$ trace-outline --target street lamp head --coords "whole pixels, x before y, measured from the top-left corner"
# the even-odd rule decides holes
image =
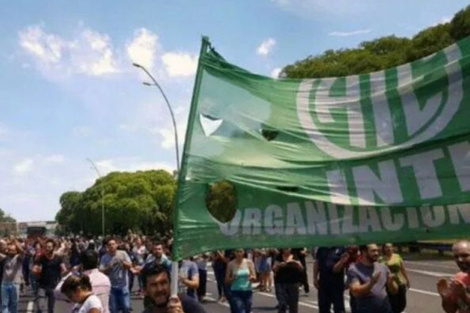
[[[141,65],[136,63],[132,63],[133,66],[138,68],[142,68],[142,66]]]
[[[148,82],[143,82],[143,85],[148,86],[152,86],[152,84]]]

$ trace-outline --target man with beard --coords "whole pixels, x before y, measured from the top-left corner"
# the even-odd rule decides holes
[[[35,298],[33,311],[36,313],[45,312],[54,312],[55,298],[53,291],[59,282],[63,274],[67,271],[63,259],[59,253],[58,246],[56,242],[51,239],[44,239],[40,241],[44,243],[44,249],[36,251],[36,254],[33,258],[33,262],[32,273],[36,279],[36,289],[33,294]]]
[[[55,304],[54,290],[60,280],[62,275],[67,271],[66,267],[61,256],[55,253],[56,244],[52,239],[46,240],[45,253],[35,260],[35,265],[32,272],[39,276],[38,282],[39,286],[39,292],[37,298],[35,299],[36,309],[37,313],[45,311],[45,306],[40,299],[47,299],[47,313],[54,313],[54,302]]]
[[[2,312],[14,313],[18,312],[19,288],[21,281],[23,258],[24,260],[24,252],[18,241],[15,240],[9,243],[6,250],[6,254],[0,254],[0,259],[5,261],[4,265],[2,283],[1,287],[2,291]]]
[[[455,244],[452,249],[455,261],[461,271],[455,275],[449,284],[446,279],[440,279],[437,284],[437,289],[442,299],[442,307],[446,313],[470,313],[470,241],[464,240],[465,241],[460,241]]]
[[[157,265],[161,265],[169,272],[171,271],[172,263],[164,253],[163,245],[160,243],[155,243],[151,249],[151,254],[147,258],[143,266],[137,266],[130,270],[136,275],[140,275],[142,278],[142,274],[145,269]],[[144,294],[144,307],[146,308],[152,304],[152,299]]]
[[[181,294],[175,297],[170,297],[171,292],[170,289],[171,281],[169,273],[163,265],[159,264],[152,264],[144,268],[142,275],[145,295],[152,299],[152,304],[145,309],[143,313],[205,313],[204,308],[194,299],[185,294]]]
[[[347,276],[347,284],[349,285],[351,293],[357,300],[356,305],[356,313],[392,313],[392,311],[387,294],[387,291],[392,294],[396,294],[398,290],[396,279],[386,266],[377,262],[379,258],[379,249],[377,244],[369,244],[366,246],[362,246],[360,249],[362,256],[361,261],[354,264],[349,268]]]
[[[102,257],[99,270],[108,276],[111,282],[110,305],[110,312],[115,313],[119,312],[128,313],[131,311],[130,303],[130,299],[128,270],[132,268],[131,260],[126,252],[118,249],[118,244],[115,239],[109,239],[107,243],[107,253]]]
[[[151,254],[147,257],[147,258],[144,265],[144,268],[149,265],[154,263],[159,264],[161,264],[170,272],[172,263],[169,259],[164,253],[163,245],[161,243],[157,243],[152,246]]]

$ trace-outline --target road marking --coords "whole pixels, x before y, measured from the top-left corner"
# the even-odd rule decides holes
[[[29,301],[28,303],[26,312],[33,312],[33,308],[34,304],[33,301]]]
[[[445,265],[430,263],[426,262],[410,261],[405,261],[405,265],[407,263],[417,265],[429,266],[434,267],[438,267],[447,269],[451,269],[455,271],[456,271],[459,269],[455,266]]]
[[[436,277],[451,277],[454,275],[447,273],[438,272],[430,271],[419,270],[413,269],[409,269],[405,270],[408,272],[412,272],[429,276]]]
[[[419,293],[427,295],[435,296],[440,297],[440,295],[438,293],[426,291],[418,289],[410,288],[409,290],[413,292]]]
[[[316,305],[312,304],[302,301],[299,301],[299,305],[306,306],[304,307],[312,308],[317,310],[320,308]],[[259,292],[256,294],[259,294],[268,297],[272,298],[276,298],[275,295],[263,292]]]
[[[229,304],[225,302],[220,302],[215,299],[215,298],[208,296],[205,297],[205,298],[211,301],[213,301],[213,302],[222,306],[229,307]]]

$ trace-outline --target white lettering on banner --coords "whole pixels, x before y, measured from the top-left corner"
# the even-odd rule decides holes
[[[342,78],[332,79],[330,78],[320,79],[320,83],[317,88],[316,99],[315,103],[319,106],[317,115],[320,122],[323,123],[333,123],[334,120],[330,113],[330,109],[334,109],[343,108],[347,111],[346,115],[348,119],[350,145],[355,147],[366,148],[364,125],[363,116],[360,100],[360,88],[359,75]],[[340,79],[346,79],[346,91],[344,96],[332,96],[330,92],[332,85]]]
[[[266,209],[264,215],[264,224],[265,230],[267,234],[272,235],[283,234],[284,230],[284,222],[282,209],[280,206],[276,205],[272,204],[274,205],[269,205]]]
[[[325,207],[324,203],[319,201],[315,202],[315,204],[311,201],[305,201],[305,205],[307,216],[308,234],[313,235],[317,234],[322,235],[326,235],[328,231],[328,221],[326,215]]]
[[[288,203],[287,206],[287,217],[285,234],[288,235],[292,235],[296,233],[301,235],[305,235],[307,233],[301,208],[299,203],[294,202],[292,203]]]
[[[448,147],[452,160],[454,167],[459,183],[460,187],[462,191],[470,191],[470,144],[467,142],[462,142],[457,144]]]
[[[338,213],[337,208],[335,204],[328,203],[327,206],[329,214],[328,213],[329,217],[330,223],[329,221],[330,229],[330,234],[337,235],[341,234],[340,233],[340,220],[338,216]]]
[[[401,214],[395,214],[392,218],[391,209],[387,207],[383,207],[385,208],[380,208],[380,212],[383,225],[386,230],[391,231],[397,231],[403,228],[405,221],[404,216]]]
[[[407,217],[408,225],[410,229],[417,228],[419,227],[419,223],[418,216],[416,208],[412,207],[408,207],[406,210],[407,214]]]
[[[441,185],[443,181],[439,180],[444,178],[446,183],[453,180],[458,183],[462,192],[470,192],[470,143],[466,141],[452,144],[447,147],[420,152],[397,159],[384,160],[380,162],[350,167],[338,168],[325,172],[329,193],[329,202],[341,205],[357,204],[366,206],[378,203],[399,205],[410,200],[417,202],[421,200],[427,200],[450,195],[444,195]],[[411,194],[411,199],[404,199],[404,190],[415,181],[419,192]],[[352,202],[349,191],[356,189],[357,202]],[[351,173],[353,179],[347,180],[346,173]],[[451,157],[447,157],[443,149],[447,149]],[[435,163],[440,163],[439,173]],[[409,174],[411,169],[413,176]],[[451,190],[447,187],[447,193]]]
[[[351,206],[345,206],[344,208],[344,212],[342,222],[343,220],[342,227],[342,233],[345,234],[351,234],[356,233],[358,232],[358,228],[354,223],[353,207]]]
[[[462,217],[464,223],[469,224],[470,224],[470,204],[456,204],[458,205],[454,205],[448,206],[449,215],[451,224],[456,225],[461,223],[461,221],[460,217]]]
[[[263,235],[278,236],[309,236],[313,235],[320,236],[336,236],[356,234],[366,234],[401,231],[412,231],[419,228],[438,228],[446,225],[453,225],[453,227],[462,227],[463,232],[470,223],[470,203],[447,206],[397,208],[381,207],[355,207],[349,206],[339,207],[333,204],[327,204],[326,208],[318,202],[306,201],[287,203],[285,209],[276,204],[268,205],[265,210],[254,208],[246,208],[242,215],[242,210],[237,210],[235,217],[230,223],[219,223],[220,232],[226,236],[244,235],[249,236]],[[328,220],[326,220],[325,211],[327,212]],[[306,221],[303,216],[307,216]]]
[[[385,204],[399,203],[403,201],[403,197],[402,195],[395,165],[393,160],[390,160],[378,163],[379,177],[371,170],[369,166],[362,166],[354,167],[352,170],[358,196],[359,205],[370,205],[376,203],[375,196],[379,197]]]
[[[443,150],[437,149],[401,158],[400,162],[402,166],[411,166],[413,167],[419,190],[422,199],[429,199],[438,197],[442,196],[442,192],[436,172],[434,164],[434,161],[440,159],[444,157]]]
[[[413,135],[425,125],[436,113],[442,101],[442,91],[427,100],[422,109],[414,92],[413,87],[413,80],[418,81],[423,78],[413,78],[412,73],[412,69],[410,63],[397,67],[399,85],[397,90],[401,97],[403,105],[404,114],[409,137]]]
[[[344,204],[350,204],[350,200],[348,192],[348,188],[346,180],[344,173],[340,170],[334,170],[330,171],[327,171],[326,174],[328,184],[330,191],[330,198],[331,202],[335,203]]]
[[[256,235],[261,233],[261,210],[257,208],[247,208],[249,209],[245,209],[244,213],[243,226],[242,225],[243,230],[243,234],[248,235]]]
[[[387,83],[378,74],[369,76],[372,81],[368,90],[372,95],[372,112],[366,116],[361,107],[361,99],[356,99],[357,76],[346,77],[345,97],[335,97],[330,95],[334,79],[322,79],[318,85],[317,80],[309,79],[302,80],[297,91],[296,102],[297,116],[300,124],[309,138],[317,148],[333,158],[341,160],[376,156],[381,152],[389,152],[408,148],[431,139],[440,134],[451,121],[460,107],[463,97],[462,69],[459,61],[462,57],[460,49],[456,43],[443,50],[447,63],[441,67],[436,65],[435,73],[439,69],[445,70],[447,77],[448,85],[438,90],[429,98],[417,99],[413,84],[422,84],[424,79],[432,79],[422,76],[414,77],[410,64],[397,67],[398,92],[400,96],[405,119],[402,123],[398,115],[389,118],[390,104],[387,98],[386,88],[381,87]],[[343,107],[347,103],[346,116],[348,121],[349,145],[332,141],[327,132],[324,123],[330,123],[334,120],[328,111],[333,108]],[[376,137],[377,145],[370,147],[366,146],[364,124],[364,120],[373,121],[377,131]],[[390,130],[390,126],[406,128],[409,136],[404,142],[397,143]],[[445,92],[448,97],[442,97]],[[398,121],[395,125],[392,120]],[[383,121],[377,120],[384,117]]]
[[[375,207],[364,207],[359,210],[359,232],[365,233],[370,231],[375,232],[381,231],[382,229],[380,225],[379,218]]]
[[[380,147],[388,146],[394,143],[393,121],[388,100],[385,93],[386,89],[385,74],[384,70],[370,74],[371,99],[375,125],[377,146]]]
[[[429,227],[438,227],[443,225],[445,221],[445,215],[444,208],[441,206],[435,206],[433,207],[422,207],[420,208],[421,214],[423,221],[424,224]]]

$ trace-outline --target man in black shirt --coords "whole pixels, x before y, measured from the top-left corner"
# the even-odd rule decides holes
[[[292,253],[290,248],[285,249],[282,249],[281,254],[278,255],[273,266],[276,295],[279,302],[278,309],[278,313],[286,313],[288,308],[290,313],[298,313],[299,289],[299,284],[303,279],[303,267],[301,264]]]
[[[44,294],[44,297],[38,296],[35,300],[35,312],[40,313],[45,309],[43,304],[39,302],[41,298],[47,298],[47,313],[53,313],[55,299],[54,296],[54,290],[60,280],[62,275],[66,273],[66,267],[61,256],[55,254],[56,243],[52,239],[46,240],[46,247],[45,254],[35,261],[35,265],[32,272],[39,274],[38,285],[39,283],[39,294]]]
[[[318,249],[315,257],[314,270],[314,285],[318,290],[319,313],[329,313],[333,304],[334,313],[345,313],[344,298],[343,294],[344,290],[345,265],[349,258],[349,256],[344,248],[340,247],[335,247],[325,248],[323,247]]]
[[[304,289],[305,293],[308,294],[310,290],[308,280],[307,266],[306,262],[306,258],[308,254],[308,250],[305,248],[296,248],[292,249],[292,252],[297,258],[302,265],[304,269],[303,272],[303,278],[302,282]]]
[[[146,295],[153,299],[153,304],[145,309],[143,313],[205,313],[204,309],[198,301],[184,294],[181,294],[175,297],[170,297],[171,292],[170,287],[170,283],[171,281],[169,273],[163,265],[159,264],[152,264],[144,268],[142,275],[145,296]]]

